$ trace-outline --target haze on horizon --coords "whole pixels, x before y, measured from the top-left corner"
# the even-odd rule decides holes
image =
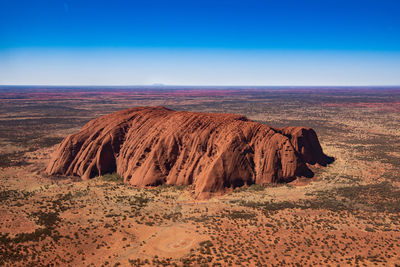
[[[353,0],[319,1],[315,0],[251,1],[184,1],[170,0],[127,1],[123,0],[109,1],[47,0],[29,1],[17,0],[13,1],[3,0],[0,4],[0,85],[145,85],[159,83],[169,85],[379,85],[400,85],[400,2],[395,0]]]

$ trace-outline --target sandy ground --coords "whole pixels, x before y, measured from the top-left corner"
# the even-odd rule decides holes
[[[262,95],[237,95],[230,91],[225,94],[197,91],[191,94],[176,92],[167,96],[160,93],[139,93],[131,94],[124,92],[103,95],[104,103],[99,101],[99,96],[82,93],[71,94],[68,101],[63,94],[27,94],[25,99],[10,100],[10,94],[5,100],[1,100],[0,151],[4,163],[0,169],[0,266],[45,266],[51,264],[62,266],[213,266],[400,266],[400,159],[399,102],[397,94],[381,92],[362,98],[356,91],[322,95],[311,92],[306,94],[268,92]],[[43,171],[58,140],[77,129],[93,116],[130,106],[149,103],[184,110],[245,113],[251,119],[277,126],[292,125],[307,125],[316,129],[326,154],[337,158],[334,163],[325,168],[312,167],[316,176],[311,179],[300,179],[286,185],[272,185],[265,188],[253,187],[237,189],[224,195],[205,201],[194,200],[191,187],[161,187],[140,189],[98,177],[85,182],[73,177],[48,177]],[[376,99],[392,101],[390,105],[378,104]]]

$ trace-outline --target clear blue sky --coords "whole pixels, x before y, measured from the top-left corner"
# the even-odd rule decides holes
[[[204,0],[200,1],[150,0],[137,1],[105,0],[0,0],[0,84],[103,85],[134,85],[158,83],[192,85],[400,85],[400,0],[306,0],[238,1]]]

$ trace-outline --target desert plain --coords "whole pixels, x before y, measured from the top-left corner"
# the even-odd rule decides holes
[[[218,87],[0,87],[0,265],[11,266],[310,266],[400,266],[400,87],[330,87],[326,88],[298,87]],[[254,185],[236,188],[229,193],[206,200],[195,199],[192,186],[163,186],[140,188],[125,184],[117,174],[109,174],[83,181],[79,177],[49,176],[44,171],[56,147],[67,135],[77,132],[85,123],[99,116],[138,106],[162,106],[176,110],[241,114],[251,120],[275,127],[304,126],[315,129],[325,154],[334,157],[336,161],[326,167],[313,167],[314,178],[300,178],[290,183],[265,186]]]

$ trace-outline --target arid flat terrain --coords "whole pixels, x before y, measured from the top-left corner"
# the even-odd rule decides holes
[[[206,88],[165,87],[123,88],[0,87],[0,266],[41,266],[45,265],[76,266],[272,266],[400,266],[400,88],[309,88]],[[123,183],[117,174],[109,174],[84,181],[76,177],[48,176],[44,171],[57,144],[69,134],[79,131],[84,124],[96,117],[136,106],[163,106],[176,110],[241,114],[252,120],[275,127],[304,126],[313,128],[317,133],[324,152],[336,160],[325,168],[314,168],[315,176],[309,179],[299,179],[287,184],[278,184],[265,187],[257,185],[239,188],[230,193],[207,200],[194,199],[194,188],[190,186],[162,186],[139,189]]]

